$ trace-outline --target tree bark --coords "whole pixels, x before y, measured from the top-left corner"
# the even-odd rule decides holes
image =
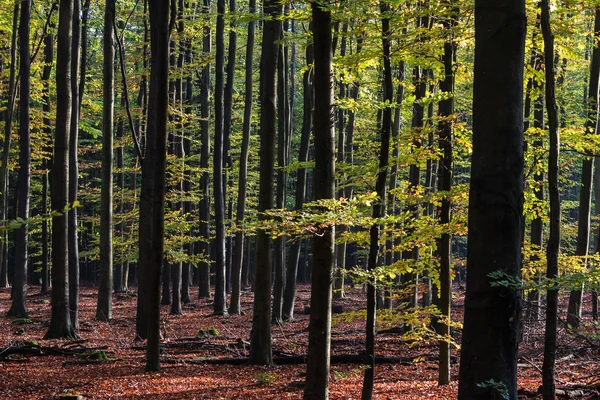
[[[334,87],[332,71],[332,18],[328,3],[313,2],[312,7],[315,62],[314,71],[315,95],[315,118],[314,141],[315,145],[314,200],[335,199],[335,147],[334,124]],[[311,310],[309,328],[309,341],[307,355],[307,367],[304,399],[328,399],[329,391],[331,322],[332,285],[334,262],[335,225],[322,227],[319,234],[313,236],[313,273],[311,289]]]
[[[148,264],[144,264],[146,289],[148,294],[146,306],[148,310],[146,371],[157,371],[160,367],[160,305],[159,301],[161,268],[164,258],[164,227],[165,181],[167,145],[167,132],[169,93],[169,4],[161,0],[149,0],[149,6],[151,33],[151,49],[152,63],[151,67],[148,115],[147,141],[148,145],[143,168],[149,167],[151,162],[154,168],[147,168],[153,175],[145,177],[154,182],[150,198],[150,208],[145,207],[144,212],[150,211],[149,215],[144,215],[150,222],[151,230],[149,237],[140,233],[140,243],[143,236],[151,255],[147,258]],[[142,212],[140,208],[140,221],[142,217]]]
[[[277,144],[277,176],[276,203],[275,208],[284,210],[287,194],[288,173],[285,169],[288,164],[287,137],[289,133],[288,124],[289,111],[288,109],[287,86],[288,82],[287,75],[287,47],[280,43],[280,48],[278,60],[277,105],[277,129],[278,133]],[[285,236],[278,236],[274,242],[274,264],[275,276],[273,288],[272,324],[282,324],[282,308],[285,277]],[[286,27],[283,27],[279,37],[282,43],[284,38],[283,33]],[[284,21],[283,26],[288,25]]]
[[[17,37],[20,5],[20,1],[15,1],[14,5],[10,56],[9,79],[9,83],[7,95],[7,108],[5,111],[5,119],[3,149],[2,154],[2,164],[0,168],[0,219],[5,222],[7,218],[8,196],[8,160],[11,146],[12,126],[15,102],[15,75],[17,55]],[[9,286],[7,251],[8,247],[8,232],[3,232],[0,244],[0,288],[5,288]]]
[[[44,41],[44,67],[42,75],[43,87],[43,109],[44,115],[43,120],[44,132],[50,145],[45,145],[45,151],[51,154],[52,150],[51,144],[52,140],[52,130],[50,116],[51,109],[50,104],[50,77],[54,56],[54,34],[46,34]],[[45,217],[42,222],[42,282],[41,293],[47,293],[49,289],[49,245],[50,241],[49,234],[49,221]],[[48,215],[48,197],[49,193],[48,170],[50,166],[50,162],[45,158],[42,163],[42,168],[44,171],[42,175],[42,215]]]
[[[459,400],[488,399],[498,395],[496,385],[487,385],[492,379],[505,387],[508,398],[517,400],[517,359],[519,332],[521,321],[521,295],[511,288],[491,287],[489,273],[499,270],[514,278],[519,277],[521,264],[521,229],[523,221],[523,81],[524,47],[526,28],[525,4],[523,0],[496,0],[493,5],[487,0],[475,0],[475,48],[473,114],[473,147],[470,183],[467,262],[468,268],[458,394]]]
[[[29,217],[30,187],[31,164],[30,155],[31,151],[30,142],[30,76],[30,31],[31,0],[22,0],[21,4],[19,30],[19,64],[20,86],[19,109],[19,168],[17,186],[18,195],[17,212],[17,218],[22,220],[21,227],[16,230],[15,237],[15,262],[12,294],[12,304],[7,315],[18,317],[27,317],[26,302],[27,285],[28,237],[28,226],[25,222]]]
[[[253,98],[253,77],[254,39],[255,23],[253,19],[248,24],[248,37],[246,49],[245,88],[245,100],[244,111],[242,144],[240,158],[240,166],[236,216],[236,224],[237,230],[235,240],[232,269],[232,291],[229,312],[232,315],[239,315],[241,311],[240,299],[244,245],[244,226],[243,228],[246,200],[246,194],[248,163],[248,157],[251,129]],[[256,0],[250,0],[249,7],[249,13],[254,14],[256,10]]]
[[[215,292],[213,303],[213,310],[215,315],[227,315],[226,299],[225,230],[225,210],[223,164],[224,158],[224,105],[223,101],[224,87],[224,19],[225,7],[224,0],[217,0],[217,10],[216,35],[215,43],[216,47],[215,68],[216,72],[215,83],[215,141],[213,149],[213,195],[215,202]]]
[[[392,121],[392,111],[391,106],[393,99],[393,89],[391,63],[391,50],[389,4],[383,0],[380,3],[382,27],[383,73],[383,100],[387,105],[382,111],[382,121],[380,133],[381,143],[379,158],[379,165],[376,184],[376,191],[378,199],[373,205],[372,216],[374,221],[384,216],[387,193],[387,177],[389,165],[389,159],[390,137]],[[376,282],[373,275],[367,286],[367,305],[365,363],[369,368],[365,369],[362,391],[362,400],[370,400],[373,395],[375,356],[376,312]],[[378,266],[379,251],[380,225],[375,221],[370,229],[370,241],[367,270],[372,271]]]
[[[60,0],[57,48],[56,83],[57,91],[56,122],[53,159],[51,173],[52,186],[51,195],[51,210],[58,213],[52,217],[52,277],[51,322],[44,339],[59,338],[72,338],[76,336],[71,320],[69,308],[68,242],[68,218],[66,210],[68,206],[69,156],[70,128],[73,102],[72,98],[71,71],[73,15],[73,2],[69,0]]]
[[[113,29],[115,6],[115,0],[107,0],[104,23],[104,34],[103,99],[103,131],[102,154],[101,205],[100,232],[100,284],[98,292],[98,299],[96,313],[96,320],[105,321],[112,319],[113,260],[113,245],[112,241],[113,231],[113,148],[114,100],[114,38]]]
[[[72,110],[70,132],[69,157],[69,203],[72,207],[69,211],[68,216],[68,237],[69,303],[71,322],[74,329],[79,329],[78,311],[79,295],[79,259],[78,236],[78,209],[72,205],[77,201],[78,187],[78,142],[80,99],[79,92],[80,51],[81,39],[81,18],[80,14],[81,4],[80,0],[73,0],[73,24],[71,78],[72,96]]]
[[[450,325],[444,321],[450,322],[452,297],[451,260],[452,253],[450,228],[452,203],[450,193],[452,188],[453,172],[454,108],[454,61],[456,49],[456,45],[453,39],[453,33],[450,33],[448,39],[444,44],[443,62],[444,66],[444,79],[440,83],[440,91],[447,94],[446,98],[439,103],[439,146],[442,156],[439,161],[438,176],[438,192],[443,193],[439,214],[439,222],[444,229],[439,242],[440,272],[440,287],[439,310],[445,320],[438,324],[438,333],[445,338],[439,342],[440,350],[438,376],[438,384],[443,386],[451,382],[450,358],[451,354],[450,347]],[[444,27],[450,32],[456,26],[458,19],[458,10],[454,1],[447,0],[445,4],[448,8],[449,16],[444,21]]]
[[[210,175],[208,172],[210,155],[210,108],[209,104],[210,74],[210,66],[207,61],[201,73],[201,89],[200,96],[201,118],[200,126],[201,132],[201,155],[200,166],[203,171],[200,181],[201,200],[199,205],[200,219],[200,253],[203,257],[199,266],[199,298],[208,298],[211,296],[210,285]],[[211,50],[211,35],[210,26],[207,20],[204,28],[203,47],[202,51],[208,59]],[[204,0],[203,7],[203,13],[208,15],[210,7],[210,0]]]
[[[279,48],[278,40],[280,35],[281,25],[280,17],[282,13],[281,4],[275,0],[265,0],[263,4],[264,15],[271,17],[264,21],[260,70],[260,102],[261,106],[260,121],[260,177],[258,211],[260,221],[265,218],[264,212],[273,207],[273,181],[277,110],[276,105],[277,68]],[[271,241],[268,233],[259,228],[256,238],[255,278],[254,282],[255,292],[253,308],[253,319],[251,335],[250,357],[251,363],[272,365],[271,312],[271,283],[272,261]]]
[[[555,78],[556,74],[554,60],[555,55],[554,46],[554,38],[550,24],[550,6],[548,0],[541,0],[541,23],[544,40],[545,66],[545,77],[546,81],[545,94],[550,140],[550,149],[548,163],[548,174],[550,209],[550,234],[547,251],[547,279],[554,279],[558,278],[558,261],[560,249],[560,203],[559,180],[559,162],[560,140],[557,104],[555,97]],[[547,288],[546,298],[547,302],[544,347],[544,360],[542,368],[542,380],[543,386],[542,391],[544,400],[552,400],[556,398],[554,375],[554,366],[556,357],[557,339],[557,332],[558,291],[556,287]],[[600,22],[597,9],[597,22]]]

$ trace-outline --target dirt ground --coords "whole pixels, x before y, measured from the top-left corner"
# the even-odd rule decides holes
[[[0,362],[0,399],[52,399],[64,394],[77,394],[89,399],[301,399],[306,365],[302,364],[272,366],[195,364],[204,358],[239,358],[247,355],[247,343],[251,328],[252,292],[244,291],[242,299],[243,316],[213,317],[211,300],[193,300],[192,304],[184,306],[183,315],[169,316],[169,305],[162,308],[164,342],[162,370],[156,373],[143,373],[145,351],[141,342],[134,342],[136,298],[134,292],[113,295],[113,319],[109,323],[94,321],[97,288],[83,286],[81,296],[79,341],[43,340],[50,317],[49,295],[39,295],[39,287],[29,287],[28,304],[32,324],[16,324],[5,315],[10,305],[10,289],[0,289],[0,361],[6,348],[34,341],[39,348],[67,349],[67,353],[89,353],[94,349],[104,350],[110,360],[102,362],[87,360],[81,354],[51,355],[13,354]],[[381,356],[400,357],[408,361],[381,364],[376,367],[375,397],[379,399],[456,399],[458,369],[457,350],[453,349],[452,366],[452,384],[443,387],[437,386],[437,345],[433,343],[411,343],[401,339],[400,334],[389,330],[378,333],[376,353]],[[600,375],[600,358],[596,342],[568,334],[561,327],[557,384],[568,395],[583,399],[600,399],[598,391],[579,388],[598,382]],[[519,398],[541,398],[537,393],[540,385],[543,344],[543,322],[525,328],[519,363]],[[308,318],[302,311],[309,298],[309,288],[304,286],[299,288],[295,320],[282,326],[273,326],[273,348],[275,356],[300,355],[306,353]],[[333,363],[330,387],[330,399],[360,399],[363,374],[360,363]],[[332,330],[332,355],[359,355],[364,347],[364,319],[336,323]],[[348,312],[364,308],[364,295],[359,287],[349,291],[345,299],[335,301]],[[453,310],[453,319],[462,321],[462,291],[458,288]]]

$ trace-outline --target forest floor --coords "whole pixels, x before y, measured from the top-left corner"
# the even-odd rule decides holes
[[[211,300],[196,300],[183,308],[183,315],[169,315],[169,306],[162,306],[163,347],[161,372],[143,373],[145,353],[142,342],[134,342],[136,298],[133,292],[113,295],[113,319],[109,322],[94,321],[97,289],[90,287],[82,287],[80,307],[80,340],[43,340],[50,317],[49,295],[40,295],[37,287],[29,287],[28,301],[31,323],[19,324],[5,316],[10,304],[10,289],[0,289],[0,399],[51,399],[67,393],[80,395],[86,399],[233,399],[301,399],[306,365],[295,364],[267,367],[242,364],[194,364],[206,358],[239,358],[247,356],[247,343],[251,329],[252,293],[245,291],[242,298],[243,316],[219,317],[212,315]],[[437,343],[410,343],[392,330],[382,328],[377,337],[377,351],[378,356],[403,357],[396,362],[377,365],[375,373],[375,397],[379,399],[455,399],[457,394],[458,350],[452,349],[452,384],[441,387],[437,385]],[[597,340],[569,334],[560,323],[557,371],[557,386],[565,391],[565,398],[600,399],[600,358]],[[524,332],[519,361],[519,398],[539,399],[543,345],[543,322],[527,325]],[[272,328],[274,355],[280,356],[305,354],[308,340],[307,330],[309,317],[302,312],[309,301],[309,286],[300,286],[298,293],[295,320]],[[335,363],[331,366],[330,399],[360,399],[363,373],[360,363]],[[352,321],[337,321],[332,330],[332,355],[359,355],[364,347],[364,318],[357,318]],[[363,309],[365,304],[364,295],[360,288],[349,289],[346,298],[334,302],[342,305],[345,312]],[[456,286],[452,319],[462,321],[464,291]],[[109,361],[88,360],[78,352],[90,353],[92,348],[106,350]],[[13,354],[7,357],[6,348],[27,344],[32,354]],[[453,335],[458,342],[459,330],[453,330]],[[584,309],[591,307],[588,298]],[[583,317],[591,319],[588,311]],[[595,384],[596,390],[588,389]]]

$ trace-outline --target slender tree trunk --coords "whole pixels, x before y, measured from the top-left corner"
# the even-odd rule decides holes
[[[43,85],[43,108],[44,116],[43,121],[44,131],[49,144],[44,146],[49,155],[52,153],[52,130],[50,116],[51,109],[50,104],[50,77],[54,56],[54,34],[46,34],[44,41],[44,67],[42,75]],[[42,282],[41,293],[47,293],[49,289],[49,245],[50,241],[49,234],[49,221],[45,217],[42,222]],[[42,175],[42,215],[48,215],[48,198],[49,192],[48,171],[50,164],[48,160],[44,159],[42,163],[42,168],[44,171]]]
[[[160,307],[159,300],[161,267],[164,259],[164,231],[165,177],[166,167],[169,82],[169,3],[159,0],[149,0],[150,23],[151,29],[151,51],[153,63],[151,67],[147,138],[148,145],[144,165],[148,166],[152,161],[154,168],[148,168],[153,175],[147,178],[152,179],[154,183],[152,189],[150,215],[144,215],[150,222],[151,229],[150,236],[150,252],[149,263],[144,266],[148,294],[146,307],[148,308],[147,354],[146,371],[157,371],[160,367]],[[142,215],[140,208],[140,220]]]
[[[56,83],[57,90],[56,123],[53,160],[51,174],[52,183],[51,198],[51,209],[59,214],[52,217],[52,295],[51,322],[44,339],[59,338],[71,338],[76,337],[69,310],[68,240],[68,217],[65,211],[68,205],[69,159],[69,143],[72,108],[73,104],[72,97],[71,73],[73,14],[73,2],[69,0],[60,0],[57,48]]]
[[[152,195],[154,188],[153,171],[155,159],[154,136],[149,136],[148,129],[148,122],[150,117],[148,105],[149,101],[146,95],[146,75],[142,75],[139,100],[147,107],[142,106],[146,119],[145,133],[144,160],[142,164],[141,185],[139,204],[139,257],[138,265],[145,266],[151,264],[152,228]],[[150,276],[147,268],[138,268],[138,298],[136,312],[136,340],[147,340],[150,322],[150,313],[148,309],[148,303],[155,300],[151,298]],[[148,66],[148,58],[146,54],[148,41],[149,42],[147,21],[144,17],[144,45],[143,49],[144,57],[143,61],[145,70]],[[146,6],[149,0],[144,0],[144,11],[146,11]],[[155,135],[156,129],[149,134]]]
[[[182,165],[182,195],[185,197],[190,197],[192,176],[191,171],[191,167],[189,159],[191,155],[191,139],[186,133],[189,123],[182,126],[182,154],[183,158]],[[183,304],[189,304],[191,301],[190,292],[192,263],[188,261],[182,264],[182,277],[181,300]],[[185,86],[185,99],[182,98],[182,102],[181,106],[183,110],[183,103],[186,103],[185,112],[188,115],[192,115],[193,93],[192,95],[193,87],[191,73],[187,74],[185,82],[181,84]],[[191,39],[180,38],[180,48],[184,55],[183,63],[191,64],[192,60],[192,56]],[[182,209],[185,216],[192,214],[192,202],[186,200],[182,202]],[[190,242],[184,247],[188,255],[193,255],[194,243]],[[185,5],[181,0],[179,6],[183,13]],[[192,228],[188,233],[191,239],[192,233]],[[183,32],[183,18],[180,22]]]
[[[277,110],[276,106],[277,66],[280,48],[278,43],[281,27],[280,17],[282,13],[281,4],[275,0],[265,0],[263,4],[264,15],[271,17],[264,21],[260,73],[260,102],[261,106],[260,121],[260,176],[258,210],[260,220],[265,218],[264,212],[273,207],[273,181]],[[254,264],[255,278],[254,282],[255,292],[253,308],[253,319],[251,335],[250,356],[251,362],[258,364],[272,364],[271,313],[271,283],[272,261],[271,241],[267,232],[259,229],[256,238],[256,258]]]
[[[233,187],[233,160],[231,154],[231,134],[233,103],[233,97],[237,43],[237,36],[236,29],[237,25],[236,16],[236,0],[229,0],[229,11],[231,18],[228,49],[228,59],[226,67],[226,72],[227,78],[224,90],[224,165],[227,169],[224,174],[223,182],[224,194],[224,199],[227,200],[227,194],[228,186]],[[226,241],[226,288],[227,292],[231,292],[232,280],[232,261],[233,251],[232,236],[227,234]],[[227,219],[230,227],[233,221],[233,198],[231,195],[227,203]]]
[[[210,154],[210,133],[209,135],[210,124],[209,120],[210,116],[209,96],[210,82],[210,66],[207,61],[202,71],[201,78],[201,90],[200,94],[201,120],[200,124],[201,134],[201,155],[200,166],[203,171],[200,181],[201,200],[199,205],[200,219],[200,253],[203,257],[199,267],[199,298],[208,298],[211,296],[210,287],[210,192],[209,188],[210,184],[210,174],[208,173]],[[203,53],[208,56],[211,51],[211,35],[210,26],[207,20],[204,28],[203,47]],[[210,7],[210,0],[204,0],[203,7],[203,13],[208,15]]]
[[[440,271],[440,288],[439,309],[443,319],[438,325],[438,332],[444,339],[439,341],[440,349],[438,377],[438,385],[445,385],[451,382],[450,358],[451,354],[450,347],[451,336],[449,323],[451,316],[452,290],[451,268],[452,264],[451,259],[452,254],[450,225],[452,204],[450,193],[452,188],[453,170],[453,150],[454,132],[453,128],[454,116],[454,72],[453,68],[456,48],[451,32],[448,39],[444,44],[444,53],[443,57],[444,69],[444,78],[440,83],[440,92],[444,92],[448,96],[439,103],[439,147],[442,153],[439,163],[438,174],[438,192],[443,193],[439,214],[439,221],[444,230],[439,241]],[[445,5],[451,8],[449,17],[444,21],[444,28],[450,31],[456,26],[458,18],[458,11],[454,0],[447,0]]]
[[[223,164],[224,158],[224,104],[223,100],[224,90],[224,19],[225,7],[224,0],[217,0],[216,45],[215,67],[216,71],[215,86],[215,141],[213,153],[213,181],[215,205],[215,293],[213,305],[214,315],[227,315],[226,295],[225,234],[225,210]]]
[[[481,384],[493,380],[505,386],[508,399],[517,399],[517,359],[519,332],[521,324],[521,297],[518,291],[509,288],[491,287],[489,273],[499,270],[516,279],[520,275],[524,177],[523,138],[523,73],[526,24],[525,4],[523,0],[497,0],[491,8],[487,0],[475,0],[475,48],[473,114],[473,150],[470,182],[467,262],[468,268],[458,394],[459,400],[486,400],[499,395],[497,386]]]
[[[68,217],[68,226],[69,302],[71,321],[74,330],[79,328],[78,312],[79,294],[79,259],[78,236],[78,212],[77,208],[73,206],[77,200],[78,186],[78,140],[80,103],[79,98],[79,84],[78,77],[80,69],[81,21],[80,11],[81,5],[80,0],[73,0],[73,26],[71,76],[72,98],[72,110],[70,131],[69,158],[69,204],[73,207],[69,210]]]
[[[185,166],[184,157],[184,139],[183,124],[181,117],[177,117],[177,122],[175,131],[173,135],[173,143],[175,155],[181,168],[176,189],[180,194],[179,200],[175,204],[176,209],[180,212],[182,219],[184,215],[183,191]],[[175,261],[172,267],[172,300],[170,313],[173,315],[178,315],[182,314],[182,305],[183,263],[181,259]],[[178,108],[183,115],[183,79],[182,81],[185,52],[185,42],[181,39],[179,43],[177,59],[177,67],[178,75],[175,81],[175,102],[174,106]],[[177,5],[177,29],[179,37],[183,38],[184,30],[184,0],[178,0]],[[183,254],[183,244],[181,243],[178,247],[179,252]],[[184,237],[184,229],[180,227],[179,232],[181,237]]]
[[[14,4],[11,44],[11,58],[9,70],[9,85],[7,95],[7,108],[5,111],[5,119],[3,149],[2,154],[2,164],[0,167],[0,219],[5,222],[7,218],[8,196],[8,160],[11,146],[12,126],[15,101],[15,76],[17,56],[17,36],[20,5],[20,1],[16,0]],[[3,232],[0,244],[0,288],[5,288],[9,286],[7,253],[8,245],[8,232]]]
[[[587,259],[589,249],[590,225],[592,193],[593,165],[593,158],[585,157],[583,163],[581,178],[582,182],[579,203],[579,214],[577,238],[576,251],[576,255]],[[598,133],[597,120],[598,122],[598,109],[599,99],[598,95],[600,71],[600,45],[596,42],[600,34],[600,12],[597,7],[595,15],[593,47],[590,67],[589,88],[589,92],[586,104],[587,108],[586,130],[588,134]],[[567,323],[575,329],[579,328],[581,320],[581,313],[583,294],[583,286],[579,288],[571,291],[568,304],[567,314]]]
[[[287,94],[287,48],[281,44],[279,53],[278,64],[277,101],[278,126],[277,151],[277,168],[276,208],[281,209],[285,208],[287,189],[288,174],[285,169],[288,163],[287,158],[287,137],[289,132],[288,125],[289,108]],[[282,309],[285,275],[285,236],[280,236],[274,240],[274,265],[275,275],[273,291],[272,324],[282,324]],[[280,40],[283,41],[283,27],[280,36]]]
[[[115,150],[116,156],[117,172],[116,176],[117,180],[118,194],[118,212],[120,221],[117,226],[116,230],[121,239],[121,243],[118,249],[118,259],[114,266],[114,289],[115,293],[121,293],[126,291],[125,287],[125,283],[123,278],[125,262],[125,250],[124,246],[125,238],[125,230],[126,228],[124,220],[124,197],[125,183],[124,160],[124,148],[123,144],[124,122],[122,117],[118,117],[116,135],[118,146]],[[122,92],[121,101],[121,108],[125,103],[125,94]]]
[[[286,275],[286,282],[283,301],[282,314],[284,321],[291,321],[294,317],[294,307],[296,295],[297,279],[302,239],[297,239],[293,241],[289,254]],[[309,67],[304,73],[303,78],[303,118],[300,149],[298,157],[299,164],[308,161],[310,142],[310,135],[312,127],[312,118],[314,99],[312,79],[312,71]],[[295,199],[295,209],[300,211],[306,199],[306,191],[307,169],[301,166],[298,171],[297,176]],[[309,42],[306,48],[306,61],[308,67],[314,62],[313,45]]]
[[[239,315],[241,311],[240,297],[241,291],[242,270],[244,246],[244,226],[243,228],[245,210],[248,163],[248,157],[251,127],[253,99],[253,81],[254,37],[255,23],[252,19],[248,24],[248,37],[246,49],[245,88],[245,97],[242,144],[240,159],[240,166],[236,218],[236,224],[237,230],[236,234],[232,268],[232,291],[229,312],[232,315]],[[250,0],[249,9],[250,14],[254,14],[256,10],[256,0]]]
[[[333,283],[333,296],[338,299],[344,298],[344,274],[346,259],[346,243],[345,241],[336,245],[336,264]],[[338,135],[337,150],[337,162],[345,162],[345,152],[346,148],[345,141],[345,128],[346,110],[340,108],[336,110],[337,120],[337,131]],[[347,46],[347,40],[348,24],[344,23],[342,30],[342,35],[340,49],[340,55],[342,58],[346,56]],[[339,94],[338,98],[342,100],[346,97],[347,89],[347,84],[342,81],[338,83],[339,89]],[[338,199],[345,197],[345,190],[343,186],[338,191],[337,195]],[[337,228],[338,236],[344,233],[348,228],[343,226]],[[342,186],[344,183],[345,177],[342,175]]]
[[[387,176],[389,165],[389,157],[390,137],[392,122],[392,111],[391,106],[393,99],[393,89],[390,50],[391,46],[390,33],[389,4],[382,0],[380,4],[382,27],[383,71],[383,100],[387,105],[383,110],[381,130],[381,147],[379,157],[379,165],[376,184],[376,190],[379,201],[374,203],[372,214],[373,220],[376,221],[384,215],[387,189]],[[367,286],[367,308],[366,331],[365,363],[369,368],[365,369],[362,392],[362,400],[370,400],[373,395],[375,356],[376,312],[376,281],[373,276]],[[372,271],[378,266],[380,230],[380,225],[376,222],[370,227],[370,241],[367,270]]]
[[[21,0],[19,32],[19,63],[20,87],[19,110],[19,168],[17,186],[18,195],[17,212],[16,217],[25,221],[29,219],[30,187],[31,163],[30,156],[31,151],[30,142],[30,64],[31,64],[29,47],[30,43],[30,32],[31,0]],[[28,239],[28,227],[27,223],[22,223],[20,228],[15,231],[15,261],[13,286],[11,295],[12,303],[8,315],[18,317],[27,317],[26,303],[27,283]]]
[[[112,242],[113,230],[113,176],[113,139],[114,107],[114,40],[113,29],[115,6],[115,0],[107,0],[105,12],[104,28],[103,105],[103,124],[101,206],[100,233],[100,282],[96,314],[96,320],[107,321],[112,319],[113,260],[113,246]]]
[[[548,174],[550,209],[550,234],[547,251],[547,279],[554,279],[558,278],[558,261],[560,249],[560,213],[559,168],[560,135],[555,90],[554,39],[550,24],[550,6],[548,0],[541,0],[541,23],[544,40],[545,66],[545,73],[546,83],[545,92],[550,141],[550,150],[548,164]],[[556,399],[554,375],[554,367],[556,355],[557,338],[556,334],[558,303],[558,291],[556,287],[547,289],[546,327],[544,345],[544,360],[542,368],[543,400],[551,400]],[[597,14],[596,23],[600,23],[600,19]],[[596,32],[600,30],[597,24]]]
[[[333,51],[332,45],[331,12],[328,4],[313,2],[312,7],[315,62],[314,80],[315,86],[315,120],[314,141],[315,145],[314,200],[335,199],[335,153],[333,89],[332,61]],[[323,227],[318,235],[313,235],[313,274],[311,290],[311,310],[309,328],[309,342],[307,356],[307,368],[304,399],[328,399],[329,391],[331,324],[332,285],[334,262],[335,225]]]

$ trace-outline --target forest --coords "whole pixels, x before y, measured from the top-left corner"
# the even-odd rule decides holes
[[[0,0],[0,399],[230,399],[489,399],[600,399],[600,326],[597,319],[600,275],[600,0],[49,0]]]

